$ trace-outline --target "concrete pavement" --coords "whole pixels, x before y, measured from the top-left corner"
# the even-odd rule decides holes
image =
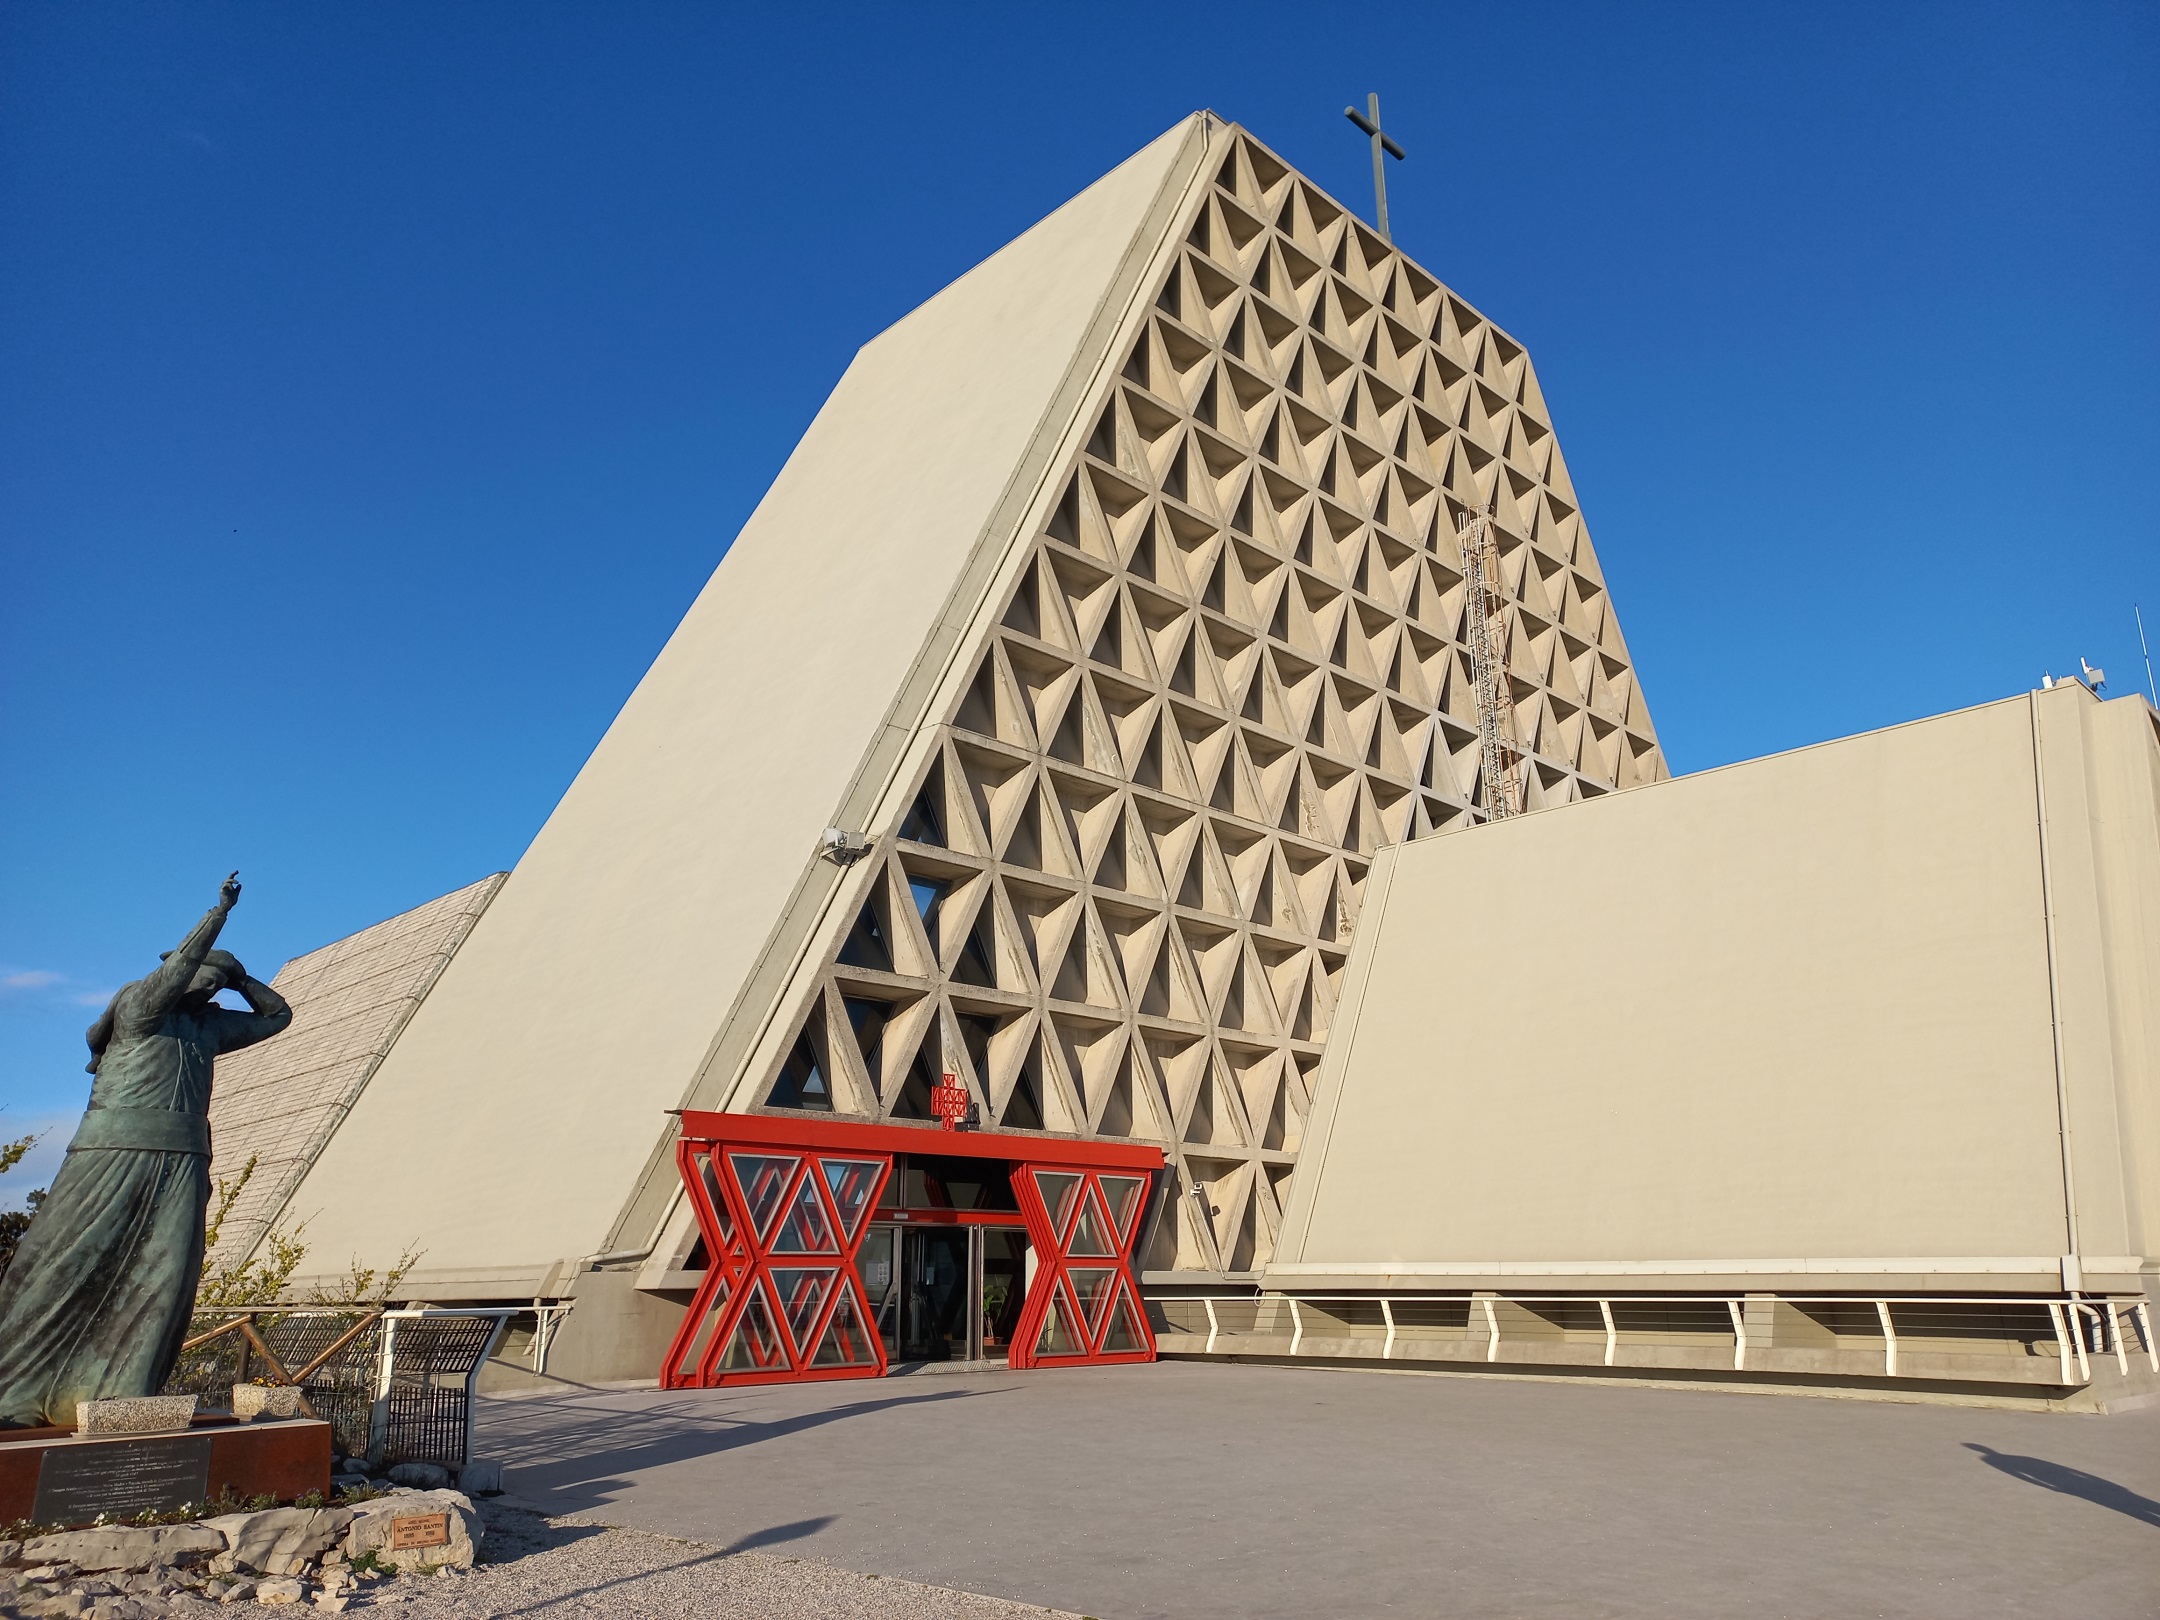
[[[1812,1398],[1264,1367],[1167,1365],[896,1379],[712,1392],[577,1391],[483,1403],[480,1451],[510,1464],[510,1489],[557,1512],[1121,1620],[1336,1616],[1615,1617],[2148,1617],[2160,1612],[2160,1412],[2094,1417]]]

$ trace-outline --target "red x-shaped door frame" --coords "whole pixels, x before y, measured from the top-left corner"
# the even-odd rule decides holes
[[[708,1270],[663,1365],[662,1387],[678,1388],[881,1376],[887,1363],[858,1274],[856,1257],[892,1163],[890,1153],[684,1139],[677,1157],[708,1252]]]
[[[944,1132],[843,1118],[686,1112],[676,1158],[707,1253],[709,1266],[662,1365],[662,1387],[677,1388],[882,1376],[887,1360],[857,1270],[857,1255],[898,1152],[1005,1160],[1035,1256],[1034,1275],[1013,1334],[1012,1367],[1067,1366],[1154,1360],[1155,1350],[1131,1265],[1151,1178],[1165,1168],[1161,1150],[1133,1143],[1093,1142],[981,1132]]]
[[[1149,1184],[1146,1175],[1057,1163],[1015,1164],[1011,1178],[1035,1249],[1036,1271],[1014,1329],[1010,1362],[1012,1368],[1109,1364],[1155,1360],[1155,1348],[1130,1263]]]

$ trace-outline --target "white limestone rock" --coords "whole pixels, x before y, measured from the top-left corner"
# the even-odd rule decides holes
[[[298,1574],[339,1540],[353,1516],[350,1508],[281,1508],[255,1512],[226,1515],[204,1521],[206,1526],[217,1531],[235,1566],[279,1577]]]
[[[306,1597],[306,1586],[301,1580],[290,1578],[270,1578],[257,1583],[254,1594],[256,1603],[266,1605],[297,1604]]]
[[[89,1571],[143,1570],[155,1563],[171,1564],[195,1556],[207,1556],[222,1551],[227,1542],[220,1533],[201,1524],[148,1527],[109,1527],[71,1531],[35,1538],[24,1544],[22,1555],[28,1563],[48,1565],[72,1565]]]
[[[402,1572],[473,1567],[484,1530],[470,1499],[460,1492],[445,1489],[428,1491],[403,1490],[355,1505],[343,1545],[347,1558],[357,1560],[373,1552],[379,1565],[395,1566]],[[447,1544],[439,1546],[393,1549],[396,1519],[446,1515]]]

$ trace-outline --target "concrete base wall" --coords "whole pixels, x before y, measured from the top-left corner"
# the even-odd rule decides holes
[[[687,1301],[639,1291],[633,1285],[634,1271],[590,1272],[577,1278],[571,1311],[555,1326],[543,1372],[535,1374],[530,1361],[530,1328],[513,1329],[482,1373],[479,1389],[490,1394],[568,1386],[655,1382],[667,1348],[687,1307]]]
[[[1419,1375],[1551,1379],[1596,1382],[1652,1383],[1679,1388],[1842,1397],[1905,1403],[1947,1404],[2114,1415],[2160,1405],[2160,1378],[2134,1364],[2127,1377],[2096,1367],[2092,1384],[2065,1386],[2040,1379],[1996,1379],[1954,1375],[1888,1378],[1861,1370],[1858,1357],[1842,1358],[1842,1367],[1790,1355],[1766,1357],[1763,1369],[1736,1370],[1712,1353],[1675,1355],[1663,1363],[1601,1365],[1599,1355],[1535,1355],[1526,1348],[1510,1349],[1500,1361],[1485,1362],[1482,1352],[1450,1356],[1422,1346],[1383,1360],[1376,1345],[1334,1345],[1307,1340],[1293,1356],[1288,1335],[1267,1339],[1238,1338],[1234,1350],[1205,1351],[1205,1335],[1169,1334],[1158,1339],[1162,1358],[1293,1366],[1323,1365]]]
[[[1752,1297],[1518,1298],[1486,1294],[1416,1298],[1150,1297],[1151,1318],[1161,1355],[1499,1376],[1563,1376],[1867,1394],[1894,1399],[1923,1396],[2084,1411],[2124,1410],[2160,1399],[2160,1371],[2132,1302],[2118,1301],[2113,1319],[2088,1302],[2084,1316],[2063,1315],[2064,1337],[2046,1300],[1946,1301]],[[1886,1307],[1895,1336],[1881,1331]]]

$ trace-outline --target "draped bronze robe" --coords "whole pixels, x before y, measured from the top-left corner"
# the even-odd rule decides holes
[[[124,987],[112,1002],[110,1038],[97,1063],[88,1109],[56,1177],[0,1285],[0,1426],[75,1425],[77,1400],[154,1394],[169,1375],[186,1335],[204,1256],[204,1223],[210,1191],[208,1110],[215,1056],[276,1035],[290,1024],[290,1009],[275,992],[251,978],[232,986],[250,1001],[253,1012],[230,1011],[190,986],[228,915],[223,904],[213,908],[153,975]]]

